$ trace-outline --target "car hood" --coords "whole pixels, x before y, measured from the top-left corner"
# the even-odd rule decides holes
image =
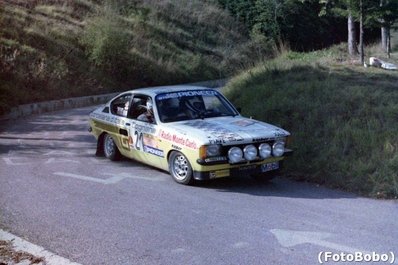
[[[181,134],[183,134],[200,141],[203,144],[230,144],[245,143],[258,142],[272,140],[290,135],[289,132],[270,124],[252,119],[245,118],[240,116],[228,117],[210,118],[201,120],[194,120],[175,123],[171,124],[169,123],[173,129]]]

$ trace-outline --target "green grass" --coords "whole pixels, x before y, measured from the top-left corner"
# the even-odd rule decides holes
[[[293,140],[291,146],[295,151],[294,155],[286,160],[286,174],[297,179],[319,183],[373,197],[392,198],[398,197],[398,94],[398,73],[374,68],[365,68],[342,60],[344,46],[337,46],[327,50],[306,54],[288,53],[273,61],[244,72],[233,79],[226,88],[226,94],[236,105],[242,107],[243,114],[281,126],[291,132]]]
[[[210,3],[198,0],[177,2],[173,0],[104,1],[88,0],[69,1],[51,0],[24,1],[6,0],[0,7],[0,114],[6,112],[11,106],[38,101],[74,96],[79,96],[131,89],[145,86],[182,83],[221,78],[235,73],[261,57],[252,51],[263,51],[268,48],[260,43],[252,42],[242,26],[225,11]]]

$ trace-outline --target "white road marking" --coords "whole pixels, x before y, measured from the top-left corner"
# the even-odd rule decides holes
[[[55,151],[50,151],[46,153],[42,154],[45,156],[52,156],[56,155],[67,156],[73,156],[77,155],[73,152],[58,150],[53,150]]]
[[[358,249],[347,246],[326,241],[326,238],[332,235],[329,233],[319,232],[301,231],[289,230],[275,229],[271,229],[270,232],[276,237],[281,246],[288,248],[298,245],[307,243],[335,250],[347,253],[353,253],[359,252],[365,254],[370,254],[373,252]],[[393,264],[398,264],[396,260]]]
[[[40,154],[40,153],[36,151],[26,150],[14,151],[16,150],[10,150],[7,154],[8,157],[10,157],[18,155],[36,155]]]
[[[80,164],[80,162],[75,160],[60,158],[49,158],[45,163],[45,164],[56,163],[75,163]]]
[[[145,177],[134,175],[133,175],[126,173],[120,173],[117,175],[110,173],[105,173],[102,175],[109,175],[114,176],[107,179],[101,179],[88,176],[73,174],[74,173],[60,172],[55,172],[54,175],[73,178],[88,181],[102,184],[107,185],[111,184],[115,184],[125,179],[140,179],[154,181],[162,181],[163,179],[164,178],[156,177]]]
[[[369,253],[369,252],[347,246],[341,245],[324,240],[332,235],[330,233],[318,232],[301,231],[287,230],[277,229],[273,229],[269,231],[275,235],[281,245],[285,247],[292,247],[301,244],[309,243],[327,248],[351,253],[360,252],[365,253]]]
[[[90,160],[92,163],[99,164],[108,164],[110,161],[106,159],[103,159],[93,158],[91,156]]]
[[[39,246],[31,243],[23,239],[5,231],[0,228],[0,240],[11,241],[16,251],[23,251],[31,254],[35,256],[44,258],[47,265],[81,265],[81,264],[73,262],[68,259],[62,257],[50,252]]]
[[[22,159],[24,158],[12,157],[3,157],[3,159],[8,166],[12,166],[27,165],[31,163],[27,162],[20,162],[14,161],[18,159]]]
[[[247,242],[238,242],[234,244],[233,243],[233,248],[237,249],[241,249],[249,247],[251,245]]]
[[[186,250],[183,248],[177,248],[170,251],[174,254],[177,254],[184,253]]]

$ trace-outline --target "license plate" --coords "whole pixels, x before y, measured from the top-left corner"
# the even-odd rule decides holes
[[[262,172],[266,172],[274,170],[279,169],[279,162],[272,162],[274,163],[270,163],[261,165],[261,170]]]

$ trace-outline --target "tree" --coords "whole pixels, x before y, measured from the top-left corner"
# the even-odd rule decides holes
[[[360,29],[359,38],[359,52],[360,58],[362,65],[364,62],[364,43],[365,27],[372,26],[374,23],[374,21],[385,21],[382,23],[386,24],[386,20],[387,21],[392,19],[386,15],[391,15],[392,12],[382,11],[381,7],[385,7],[384,0],[381,0],[382,2],[371,0],[320,0],[320,2],[325,4],[325,8],[329,5],[332,6],[330,10],[334,13],[341,16],[348,16],[348,49],[351,56],[358,54],[356,47],[355,35],[354,26],[354,21],[358,21]],[[395,2],[396,4],[398,0],[390,0]],[[383,15],[386,18],[380,19]],[[395,12],[394,15],[398,16]],[[327,8],[323,9],[327,11]]]
[[[380,7],[376,13],[375,11],[375,16],[377,17],[372,20],[380,24],[381,30],[381,44],[383,49],[387,54],[390,58],[391,46],[391,40],[390,31],[394,24],[398,19],[398,0],[380,0]]]
[[[356,6],[357,0],[320,0],[319,2],[324,5],[324,8],[321,10],[320,15],[324,15],[327,13],[331,13],[336,16],[339,16],[347,18],[347,23],[348,33],[347,40],[348,48],[348,52],[350,56],[355,56],[358,54],[356,34],[355,25]]]
[[[365,0],[359,0],[359,13],[360,31],[360,39],[359,44],[360,48],[359,51],[360,55],[360,59],[362,66],[364,63],[364,5],[363,1]]]
[[[388,52],[388,47],[387,49],[388,44],[387,43],[388,35],[388,31],[384,24],[385,24],[385,22],[383,18],[380,19],[381,27],[381,46],[384,51]],[[381,10],[383,8],[386,1],[384,0],[380,0],[380,6]]]
[[[221,6],[225,8],[246,25],[249,32],[256,38],[266,39],[268,43],[273,43],[275,47],[281,44],[294,50],[299,51],[306,51],[323,48],[335,43],[339,43],[344,39],[345,29],[342,29],[343,21],[327,15],[319,17],[319,13],[322,6],[318,0],[218,0]]]
[[[357,54],[356,37],[356,32],[354,19],[351,10],[348,10],[347,20],[348,34],[347,41],[348,45],[348,49],[349,55],[353,56]]]
[[[365,26],[370,24],[369,21],[374,17],[375,11],[378,7],[378,3],[373,0],[348,0],[350,3],[350,9],[352,13],[356,17],[359,22],[360,31],[359,36],[359,49],[360,61],[362,65],[365,63],[364,44]]]
[[[253,26],[252,31],[257,34],[261,33],[272,39],[277,42],[281,40],[281,19],[283,15],[283,0],[257,0],[255,3],[255,16],[254,20],[255,22]]]

